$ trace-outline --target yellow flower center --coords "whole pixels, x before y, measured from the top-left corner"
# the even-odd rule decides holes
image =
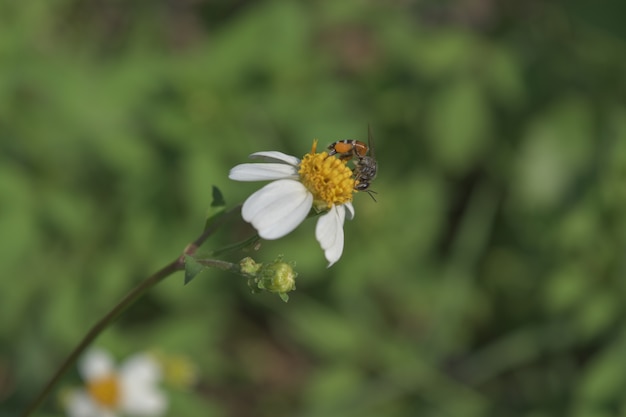
[[[328,209],[334,205],[340,205],[352,201],[354,190],[355,182],[352,171],[347,165],[347,161],[342,161],[336,157],[329,156],[327,152],[316,153],[317,140],[314,140],[311,152],[305,155],[300,163],[299,174],[303,185],[313,194],[314,200],[313,206],[318,210],[323,210]]]
[[[112,374],[89,382],[87,386],[87,390],[92,398],[101,405],[108,408],[113,408],[118,404],[119,396],[119,385],[118,380],[115,375]]]
[[[179,388],[190,388],[197,380],[198,376],[198,372],[191,360],[184,356],[180,355],[171,355],[163,358],[165,377],[167,382]]]

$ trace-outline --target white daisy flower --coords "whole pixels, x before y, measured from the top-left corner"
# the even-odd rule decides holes
[[[345,218],[351,219],[355,216],[352,201],[355,183],[352,171],[342,159],[329,156],[327,152],[316,153],[317,140],[314,140],[311,152],[305,155],[302,159],[275,151],[259,152],[252,154],[249,158],[260,158],[266,163],[250,163],[238,165],[231,169],[228,178],[239,181],[272,181],[249,197],[244,203],[242,209],[242,218],[253,225],[261,238],[269,240],[278,239],[293,231],[308,215],[312,208],[321,214],[316,226],[316,238],[323,249],[330,266],[339,260],[342,254],[344,241],[343,225]]]
[[[86,383],[86,388],[70,391],[65,398],[66,411],[70,417],[115,417],[119,415],[143,417],[154,417],[163,415],[167,406],[167,397],[155,386],[161,378],[161,370],[159,364],[148,354],[138,354],[129,358],[116,369],[112,358],[106,351],[95,349],[88,352],[78,363],[79,372]]]

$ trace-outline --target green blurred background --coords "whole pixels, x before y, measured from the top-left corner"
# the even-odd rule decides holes
[[[90,326],[139,281],[176,257],[201,231],[213,184],[219,187],[232,208],[262,184],[229,182],[227,171],[257,150],[278,150],[301,157],[318,137],[322,146],[345,137],[365,140],[368,122],[374,130],[379,171],[376,203],[363,193],[355,197],[356,218],[346,224],[345,250],[340,262],[328,270],[310,220],[285,239],[264,243],[254,259],[267,262],[280,254],[298,263],[298,288],[287,304],[271,293],[251,295],[243,278],[211,270],[184,287],[182,274],[170,277],[134,306],[96,342],[121,358],[138,351],[153,350],[186,358],[197,368],[198,380],[185,388],[166,383],[171,416],[626,416],[626,258],[626,49],[625,8],[619,1],[582,2],[464,0],[436,1],[181,1],[0,0],[0,412],[8,417],[23,409]],[[205,244],[214,249],[243,238],[249,230],[237,221]],[[57,390],[37,415],[61,416]],[[74,370],[63,379],[60,389],[81,383]]]

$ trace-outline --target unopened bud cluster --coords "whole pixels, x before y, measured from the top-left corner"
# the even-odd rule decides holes
[[[281,257],[270,263],[257,263],[252,259],[248,257],[240,260],[241,273],[249,277],[248,281],[248,285],[253,292],[266,291],[277,293],[284,301],[288,300],[287,292],[295,290],[295,280],[297,273],[294,269],[295,264],[292,262],[284,262]]]

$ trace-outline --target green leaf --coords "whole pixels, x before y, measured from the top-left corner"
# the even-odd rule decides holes
[[[212,197],[213,199],[209,208],[207,212],[205,224],[205,230],[213,224],[215,220],[219,218],[225,211],[226,203],[222,193],[217,186],[212,186]]]
[[[611,343],[606,345],[589,360],[584,369],[580,371],[578,381],[576,381],[577,389],[576,397],[580,402],[593,405],[602,404],[606,404],[615,398],[619,398],[626,380],[625,374],[626,368],[623,360],[624,346],[623,340],[615,340]]]
[[[187,285],[192,280],[200,273],[206,269],[206,267],[199,263],[192,257],[188,255],[185,255],[185,275],[184,284]]]
[[[222,193],[221,192],[218,187],[214,186],[212,188],[212,194],[213,200],[211,204],[211,207],[223,207],[226,205],[225,200]]]

